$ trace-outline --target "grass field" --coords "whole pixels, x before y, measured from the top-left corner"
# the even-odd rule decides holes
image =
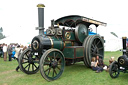
[[[85,67],[84,63],[82,62],[77,63],[74,65],[70,66],[66,66],[64,71],[61,77],[57,80],[50,82],[47,81],[41,76],[40,71],[35,74],[31,75],[28,75],[20,71],[18,72],[15,71],[15,69],[17,65],[17,61],[16,60],[10,61],[12,62],[7,61],[3,61],[3,58],[0,58],[0,85],[127,85],[128,83],[128,74],[124,73],[120,73],[119,77],[115,79],[113,79],[110,77],[108,72],[104,71],[100,73],[96,73],[89,68]],[[122,56],[122,52],[118,52],[120,51],[116,52],[105,52],[104,62],[108,65],[109,64],[108,60],[109,60],[111,56],[113,56],[117,59],[121,54]]]

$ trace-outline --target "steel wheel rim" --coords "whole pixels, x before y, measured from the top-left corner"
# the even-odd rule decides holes
[[[54,50],[52,49],[51,51],[51,48],[50,51],[45,52],[47,53],[44,53],[43,57],[42,55],[43,61],[42,59],[40,60],[44,62],[40,63],[40,68],[43,68],[40,70],[42,75],[46,80],[50,81],[58,79],[62,74],[64,69],[65,62],[64,59],[63,54],[61,54],[58,50]]]
[[[86,50],[87,51],[86,49],[88,40],[89,40],[90,36],[89,36],[84,40],[83,45],[85,50],[84,53],[84,64],[88,67],[89,67],[88,60],[88,56],[86,56],[87,54]]]
[[[31,51],[30,47],[29,49],[27,49],[21,54],[19,62],[19,65],[22,71],[28,74],[32,74],[36,73],[39,69],[39,57],[34,55],[35,54]]]

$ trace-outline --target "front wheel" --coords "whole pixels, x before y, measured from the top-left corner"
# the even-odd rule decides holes
[[[40,72],[43,78],[47,80],[48,81],[52,81],[58,79],[62,74],[64,70],[65,62],[64,56],[62,52],[57,49],[50,49],[46,51],[43,55],[40,60]]]
[[[119,75],[120,71],[119,70],[119,66],[117,61],[115,61],[110,65],[109,72],[110,76],[113,78],[117,78]]]
[[[34,55],[34,51],[33,53],[31,48],[27,48],[26,50],[22,52],[19,58],[19,66],[21,70],[22,71],[27,74],[34,74],[39,71],[39,61],[40,57],[36,55]]]

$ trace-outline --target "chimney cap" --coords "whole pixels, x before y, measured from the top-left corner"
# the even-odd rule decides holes
[[[38,4],[37,7],[40,8],[44,8],[46,6],[43,4]]]
[[[127,37],[122,37],[122,39],[127,39]]]

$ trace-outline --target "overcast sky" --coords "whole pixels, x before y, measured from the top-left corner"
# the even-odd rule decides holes
[[[0,27],[3,27],[3,32],[4,30],[5,35],[15,37],[18,41],[17,37],[20,37],[19,41],[20,40],[26,42],[31,42],[31,39],[36,35],[38,35],[38,31],[34,28],[38,26],[38,20],[37,4],[42,3],[46,6],[45,9],[45,28],[47,29],[51,24],[50,25],[50,20],[55,19],[55,20],[61,17],[69,15],[79,15],[94,19],[100,21],[107,23],[107,27],[99,27],[97,31],[104,35],[105,35],[106,32],[115,32],[119,37],[126,36],[128,37],[128,32],[127,28],[128,28],[127,24],[128,20],[128,14],[127,10],[128,6],[127,3],[128,1],[126,0],[0,0]]]

